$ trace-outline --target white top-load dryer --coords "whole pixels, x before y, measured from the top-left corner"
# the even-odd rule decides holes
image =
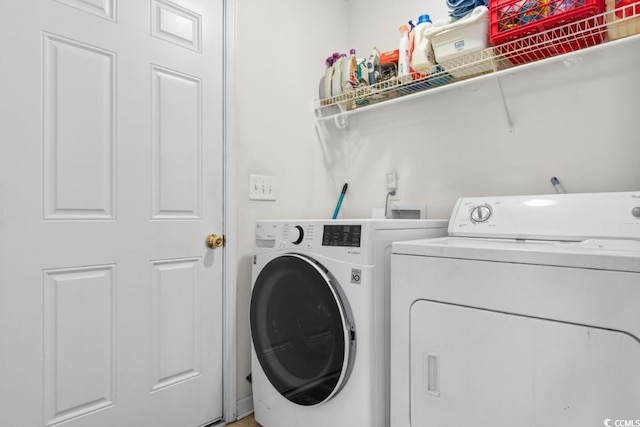
[[[391,427],[443,427],[450,426],[533,427],[640,426],[640,192],[470,198],[458,200],[449,224],[449,238],[394,243],[391,267]]]
[[[250,320],[252,343],[252,375],[255,418],[264,427],[388,426],[388,356],[389,266],[392,241],[446,236],[447,220],[286,220],[282,221],[259,221],[256,226]]]

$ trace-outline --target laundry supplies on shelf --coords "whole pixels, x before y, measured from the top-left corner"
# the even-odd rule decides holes
[[[419,18],[417,26],[412,29],[404,23],[401,27],[401,48],[380,53],[375,48],[369,57],[357,59],[359,73],[356,82],[345,89],[340,83],[350,74],[338,65],[347,60],[346,55],[334,55],[332,69],[327,69],[320,92],[320,98],[315,109],[316,115],[322,122],[330,117],[345,116],[346,112],[490,73],[560,55],[573,53],[589,47],[640,33],[640,0],[493,0],[488,8],[480,3],[486,0],[448,0],[449,7],[457,12],[446,18],[432,20],[431,16],[424,14]],[[407,68],[406,56],[408,43],[409,63]],[[635,47],[637,42],[631,41]],[[344,121],[339,127],[346,125]]]

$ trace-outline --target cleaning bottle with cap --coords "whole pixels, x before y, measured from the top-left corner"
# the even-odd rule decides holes
[[[358,84],[357,73],[357,62],[356,53],[355,49],[350,49],[350,55],[343,58],[342,63],[341,75],[342,83],[342,93],[347,92],[356,88]]]
[[[359,86],[366,85],[370,84],[369,80],[369,76],[367,64],[367,58],[357,58],[357,80]]]
[[[399,45],[398,70],[398,77],[402,77],[411,75],[409,69],[410,65],[409,46],[409,27],[405,24],[400,26],[399,30],[401,34],[401,37]]]
[[[411,67],[417,72],[428,74],[431,67],[435,65],[435,58],[431,41],[433,24],[428,14],[424,14],[419,17],[418,22],[414,31],[414,45],[413,54],[411,60]]]
[[[332,96],[331,91],[332,79],[332,75],[334,71],[333,67],[334,57],[330,55],[325,62],[326,66],[325,75],[321,78],[319,91],[320,99],[330,98]]]
[[[377,48],[374,47],[373,51],[366,61],[366,64],[368,72],[368,80],[370,85],[373,85],[379,82],[381,78],[381,69],[379,60],[380,54]]]

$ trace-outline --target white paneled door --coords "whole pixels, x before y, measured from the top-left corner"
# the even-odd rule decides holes
[[[0,426],[28,427],[63,425],[69,427],[197,427],[222,418],[222,248],[213,249],[204,244],[208,233],[222,234],[223,118],[223,1],[203,0],[1,0],[0,11]]]

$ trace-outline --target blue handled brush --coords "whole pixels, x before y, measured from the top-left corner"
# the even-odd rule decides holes
[[[345,183],[343,187],[340,195],[335,209],[333,214],[332,219],[337,219],[338,214],[343,200],[348,187],[348,183]]]

